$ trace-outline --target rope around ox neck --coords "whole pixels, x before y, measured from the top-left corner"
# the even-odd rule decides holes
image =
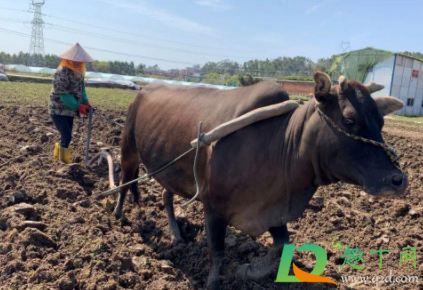
[[[386,144],[369,139],[349,133],[340,127],[329,117],[319,108],[317,106],[315,107],[320,116],[321,116],[333,127],[339,132],[350,138],[380,147],[385,151],[391,160],[394,165],[402,172],[402,168],[399,159],[399,157],[395,149],[395,148],[386,145]]]

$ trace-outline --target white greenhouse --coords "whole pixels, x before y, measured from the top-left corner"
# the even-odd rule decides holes
[[[6,70],[14,71],[19,72],[31,73],[31,72],[30,68],[24,65],[5,65],[4,68]]]
[[[371,95],[374,97],[383,96],[392,96],[396,97],[404,102],[404,108],[394,114],[410,116],[423,116],[423,60],[400,53],[396,53],[372,48],[367,48],[350,52],[339,56],[339,72],[333,73],[333,77],[340,73],[345,74],[348,79],[356,79],[364,83],[375,82],[385,86],[386,87],[382,90]],[[332,68],[333,72],[336,71]]]
[[[93,72],[87,71],[85,74],[86,79],[93,79],[93,83],[107,83],[107,81],[111,81],[109,83],[117,82],[121,82],[122,84],[126,81],[148,83],[156,82],[160,82],[168,84],[174,84],[188,86],[198,86],[214,88],[221,90],[230,90],[235,88],[221,85],[215,85],[203,83],[197,83],[182,81],[174,80],[158,79],[149,77],[133,76],[104,73]],[[24,65],[6,65],[3,67],[7,70],[25,73],[42,74],[54,74],[57,70],[44,67],[28,67]]]
[[[93,72],[86,72],[85,77],[88,78],[104,78],[104,77],[101,73]]]
[[[28,67],[32,73],[41,74],[54,74],[56,71],[57,70],[45,67]]]

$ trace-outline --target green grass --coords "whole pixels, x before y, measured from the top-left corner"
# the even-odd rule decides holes
[[[332,250],[333,249],[339,251],[343,251],[345,250],[345,246],[343,244],[338,238],[334,238],[331,243]]]
[[[47,106],[52,85],[50,84],[29,83],[19,82],[0,82],[0,105],[22,105]],[[126,110],[131,102],[132,102],[138,93],[138,91],[104,88],[93,88],[87,87],[87,92],[90,103],[94,106],[101,108],[113,110]]]
[[[307,96],[297,95],[290,95],[290,99],[293,100],[309,101],[311,99]]]
[[[297,76],[289,76],[282,78],[285,80],[302,81],[314,81],[313,77]]]
[[[393,119],[397,121],[410,122],[416,122],[423,123],[423,117],[409,117],[394,115],[390,115]]]

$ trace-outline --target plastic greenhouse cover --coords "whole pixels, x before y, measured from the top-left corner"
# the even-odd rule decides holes
[[[28,66],[22,65],[6,65],[3,67],[7,70],[12,70],[20,72],[31,72],[30,68],[26,67]]]
[[[99,78],[101,79],[87,79],[86,78],[85,83],[90,84],[114,84],[124,86],[126,86],[130,88],[133,88],[137,90],[141,90],[141,87],[138,85],[130,81],[113,80],[109,79],[105,79]]]
[[[396,53],[393,52],[369,47],[359,50],[352,51],[340,55],[334,56],[334,61],[329,71],[330,73],[335,74],[340,74],[344,75],[348,79],[354,79],[362,82],[366,79],[368,71],[370,68],[392,56]]]
[[[57,71],[55,69],[51,69],[46,67],[28,67],[31,71],[31,72],[36,73],[40,73],[40,74],[44,73],[53,74]]]

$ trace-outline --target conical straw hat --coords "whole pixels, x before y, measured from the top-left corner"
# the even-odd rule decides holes
[[[82,62],[87,63],[94,62],[94,59],[81,47],[79,43],[76,43],[58,56],[62,59],[69,60],[78,62]]]

